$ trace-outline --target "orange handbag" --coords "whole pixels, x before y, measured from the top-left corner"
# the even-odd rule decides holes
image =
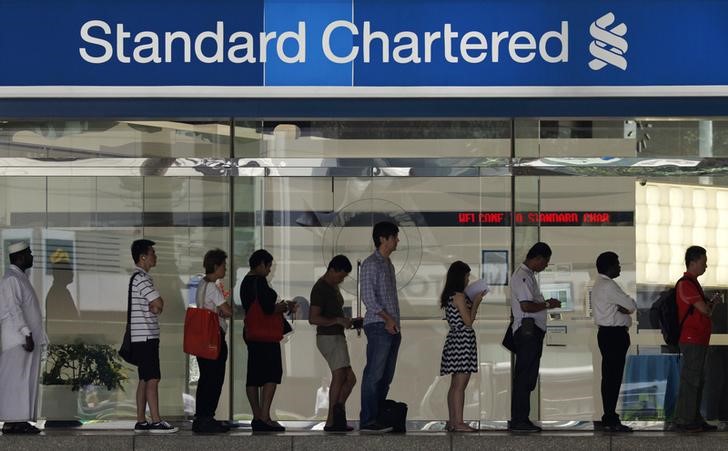
[[[193,355],[203,358],[214,360],[219,357],[221,344],[220,329],[217,314],[207,309],[191,307],[186,310],[184,329],[184,335],[183,348],[184,352]]]
[[[284,319],[282,313],[265,314],[257,298],[252,303],[246,313],[244,320],[244,337],[247,341],[254,342],[264,342],[275,343],[279,342],[283,339]]]

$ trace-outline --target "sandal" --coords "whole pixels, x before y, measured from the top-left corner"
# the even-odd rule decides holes
[[[462,432],[469,433],[478,432],[479,430],[472,427],[465,423],[462,423],[455,426],[450,427],[449,431],[452,432]]]

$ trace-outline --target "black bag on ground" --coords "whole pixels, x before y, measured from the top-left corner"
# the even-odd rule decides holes
[[[406,432],[406,418],[408,410],[408,404],[387,399],[381,403],[377,420],[377,422],[383,425],[393,427],[392,432],[397,432],[401,433]]]
[[[687,318],[693,312],[694,308],[691,304],[686,314],[682,319],[678,318],[678,310],[676,294],[677,284],[683,280],[691,280],[685,277],[681,277],[678,281],[675,286],[662,292],[656,301],[652,304],[649,314],[651,324],[653,328],[658,328],[661,330],[665,343],[674,350],[678,346],[681,330],[684,323]]]

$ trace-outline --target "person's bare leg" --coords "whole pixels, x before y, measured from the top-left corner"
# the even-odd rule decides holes
[[[356,376],[350,366],[345,368],[346,379],[340,391],[338,399],[338,403],[345,404],[353,389],[356,384]]]
[[[146,394],[146,382],[142,380],[139,380],[136,393],[137,417],[137,422],[142,422],[146,421],[146,405],[147,401]]]
[[[158,387],[159,379],[152,379],[146,382],[146,391],[145,389],[147,403],[149,406],[151,418],[153,423],[161,421],[159,410],[158,391]]]
[[[329,390],[329,401],[328,414],[326,422],[326,426],[333,426],[334,422],[334,407],[337,402],[339,402],[341,392],[346,380],[346,368],[338,368],[332,372],[331,382]]]
[[[273,383],[265,383],[262,388],[260,409],[261,413],[261,420],[269,424],[279,426],[281,425],[274,421],[270,417],[270,410],[277,386],[277,384]]]
[[[453,392],[452,397],[453,409],[450,427],[455,430],[462,431],[470,431],[475,430],[465,423],[463,418],[464,406],[465,390],[470,378],[470,373],[455,373],[452,378],[453,386]]]
[[[259,395],[260,387],[252,386],[246,386],[246,394],[250,404],[253,415],[253,419],[262,420],[261,415],[260,397]]]

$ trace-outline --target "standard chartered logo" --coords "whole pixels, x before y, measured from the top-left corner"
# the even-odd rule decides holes
[[[592,23],[590,27],[590,34],[593,39],[590,44],[589,50],[593,58],[589,63],[589,67],[593,70],[600,70],[609,65],[617,67],[625,71],[628,64],[624,56],[628,49],[628,44],[624,37],[627,32],[627,26],[623,23],[612,26],[615,21],[615,17],[613,13],[609,12]]]

